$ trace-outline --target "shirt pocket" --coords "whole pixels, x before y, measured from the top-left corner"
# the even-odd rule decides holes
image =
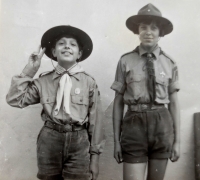
[[[165,77],[159,78],[161,77],[156,77],[156,97],[160,99],[164,99],[167,98],[168,94],[168,91],[169,79]]]
[[[41,96],[40,103],[43,105],[48,105],[52,107],[53,107],[54,104],[56,99],[56,96],[43,96],[42,98]]]
[[[88,113],[89,102],[89,98],[88,97],[83,95],[84,96],[75,95],[71,95],[71,108],[72,112],[70,113],[72,113],[74,117],[79,117],[77,118],[85,119]]]
[[[143,86],[145,85],[145,77],[141,74],[134,74],[133,71],[131,71],[127,74],[126,79],[128,93],[129,91],[131,94],[132,95],[135,97],[141,96],[140,95],[142,92],[144,88]]]

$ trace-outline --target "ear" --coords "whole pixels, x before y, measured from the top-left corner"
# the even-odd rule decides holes
[[[53,57],[56,57],[55,50],[55,48],[53,48],[51,49]]]
[[[78,59],[81,59],[83,53],[82,49],[81,51],[79,51]]]

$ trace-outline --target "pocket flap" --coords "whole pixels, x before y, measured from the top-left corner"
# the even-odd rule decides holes
[[[135,74],[131,75],[131,74],[127,76],[126,81],[127,83],[134,82],[140,82],[142,79],[142,75],[139,74]]]
[[[156,83],[166,86],[168,86],[169,82],[168,83],[168,79],[164,78],[156,77]]]
[[[78,96],[74,95],[76,96],[71,96],[71,99],[73,103],[77,104],[81,104],[88,105],[89,104],[89,100],[87,97],[79,96]]]
[[[51,103],[55,102],[56,96],[45,96],[41,97],[40,101],[42,105],[43,104]]]

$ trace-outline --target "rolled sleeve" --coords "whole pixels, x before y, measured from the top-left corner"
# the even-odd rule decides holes
[[[101,154],[103,151],[105,144],[105,136],[104,121],[104,117],[102,109],[101,101],[100,97],[100,93],[96,84],[95,82],[90,90],[90,101],[89,114],[88,123],[89,121],[88,134],[89,132],[91,146],[90,147],[90,154]]]
[[[179,78],[178,73],[178,69],[176,65],[177,64],[175,64],[172,70],[172,78],[169,83],[169,89],[168,87],[169,94],[171,94],[176,91],[179,91],[180,89]]]
[[[111,87],[111,89],[112,89],[117,92],[121,94],[123,94],[125,90],[125,85],[120,82],[116,81],[115,80]]]
[[[112,85],[111,88],[112,89],[118,93],[123,94],[124,94],[126,88],[125,75],[125,69],[122,61],[120,58],[120,61],[118,63],[116,72],[115,76],[115,80]]]
[[[8,104],[14,107],[23,108],[29,105],[39,103],[40,101],[38,88],[35,83],[36,83],[37,80],[33,80],[31,77],[26,75],[23,70],[22,74],[19,76],[14,76],[12,79],[10,88],[8,93],[6,97],[6,100]],[[28,68],[27,67],[27,65],[25,69],[27,70],[26,72],[28,72]]]

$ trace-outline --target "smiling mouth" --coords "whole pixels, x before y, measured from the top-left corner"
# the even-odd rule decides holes
[[[68,51],[64,51],[63,53],[62,51],[62,54],[67,55],[72,55],[72,53]]]

